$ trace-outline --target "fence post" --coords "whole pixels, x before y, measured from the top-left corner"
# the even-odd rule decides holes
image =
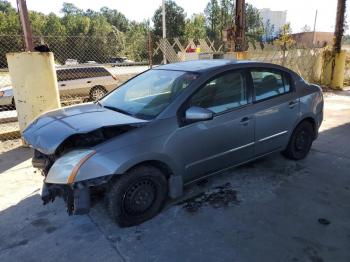
[[[148,35],[148,51],[149,65],[150,69],[152,69],[153,63],[153,50],[152,46],[153,48],[152,43],[151,33],[149,30]]]

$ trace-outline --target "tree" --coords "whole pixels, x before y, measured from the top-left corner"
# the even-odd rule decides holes
[[[146,61],[148,58],[148,33],[150,29],[149,22],[150,21],[145,21],[141,23],[133,22],[130,23],[128,30],[126,33],[126,48],[125,53],[127,57],[135,61]]]
[[[185,16],[184,9],[176,4],[174,1],[170,0],[165,0],[166,20],[166,33],[167,38],[174,38],[178,37],[180,38],[184,36],[185,30]],[[154,34],[157,39],[162,38],[162,9],[160,6],[155,12],[153,17],[154,29]]]
[[[78,8],[73,4],[71,3],[64,2],[61,11],[64,15],[75,15],[82,14],[83,12],[83,10]]]
[[[246,12],[246,29],[245,27],[247,41],[250,42],[261,41],[261,39],[264,33],[264,27],[262,19],[260,15],[259,10],[250,4],[246,4],[245,8]]]
[[[107,18],[108,23],[109,23],[114,26],[120,31],[125,32],[128,30],[129,21],[127,19],[123,14],[116,10],[109,9],[108,7],[102,7],[100,10],[101,14],[105,17]]]
[[[301,29],[301,32],[311,32],[311,27],[309,25],[305,24]]]
[[[278,39],[275,40],[274,43],[281,48],[282,52],[282,65],[285,65],[286,57],[286,51],[295,44],[295,41],[291,35],[292,31],[289,23],[288,23],[284,25],[283,25],[280,31]]]
[[[205,9],[205,13],[207,21],[208,31],[208,36],[213,39],[217,39],[221,36],[220,27],[220,16],[221,12],[220,7],[217,1],[218,0],[210,0]]]
[[[202,39],[206,38],[206,23],[205,16],[202,14],[194,14],[191,19],[187,19],[186,21],[185,30],[185,37],[187,38]]]
[[[270,41],[272,40],[275,35],[275,28],[274,24],[272,24],[270,23],[270,19],[268,19],[265,24],[264,27],[264,38],[265,38],[264,40],[269,42]]]

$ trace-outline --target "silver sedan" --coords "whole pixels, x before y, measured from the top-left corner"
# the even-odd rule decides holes
[[[52,202],[57,196],[65,199],[70,214],[82,214],[89,211],[91,190],[100,189],[106,193],[108,211],[112,218],[122,226],[136,225],[155,216],[161,209],[167,199],[182,196],[184,186],[233,167],[275,152],[282,152],[287,158],[298,160],[305,158],[318,135],[318,131],[323,119],[323,95],[319,86],[307,83],[293,71],[277,65],[247,61],[211,60],[200,60],[164,65],[143,73],[125,83],[96,103],[85,104],[61,109],[44,114],[30,124],[23,134],[24,138],[35,150],[33,165],[41,169],[45,178],[42,195],[44,203]]]

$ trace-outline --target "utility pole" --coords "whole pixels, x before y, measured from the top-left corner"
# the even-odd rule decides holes
[[[19,14],[25,42],[26,48],[25,50],[28,51],[34,51],[33,39],[32,34],[31,26],[30,24],[28,12],[26,2],[26,0],[17,0],[17,5]]]
[[[317,20],[318,10],[316,9],[314,22],[313,35],[313,45],[315,45],[316,39],[316,24]]]
[[[165,15],[166,17],[165,6],[165,0],[162,0],[162,21],[163,37],[163,62],[165,65],[167,61],[166,60],[165,50],[166,46],[165,44],[166,36],[166,19]]]
[[[235,21],[235,50],[236,52],[240,52],[245,51],[245,0],[236,0],[236,4]]]
[[[345,14],[346,4],[346,0],[338,0],[337,6],[336,23],[334,35],[334,40],[333,51],[336,53],[340,53],[341,49],[341,43],[344,32],[344,24]]]

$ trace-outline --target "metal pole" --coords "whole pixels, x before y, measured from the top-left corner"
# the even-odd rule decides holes
[[[313,45],[315,45],[316,39],[316,24],[317,20],[318,10],[316,9],[314,22],[313,35]]]
[[[165,15],[166,17],[165,6],[165,0],[162,0],[162,21],[163,37],[163,63],[165,64],[167,63],[165,54],[165,50],[166,44],[165,46],[166,32],[166,20]]]
[[[32,34],[31,26],[30,24],[28,12],[26,2],[26,0],[17,0],[17,5],[20,17],[20,19],[24,36],[25,43],[26,47],[26,51],[34,51],[33,39]]]
[[[235,51],[238,52],[245,51],[245,0],[236,0],[236,4],[235,23],[235,28],[236,26],[235,35]]]
[[[344,31],[344,23],[346,4],[346,0],[338,0],[337,7],[336,23],[334,35],[335,41],[334,39],[333,51],[337,52],[335,53],[340,53],[341,49],[341,43]]]

